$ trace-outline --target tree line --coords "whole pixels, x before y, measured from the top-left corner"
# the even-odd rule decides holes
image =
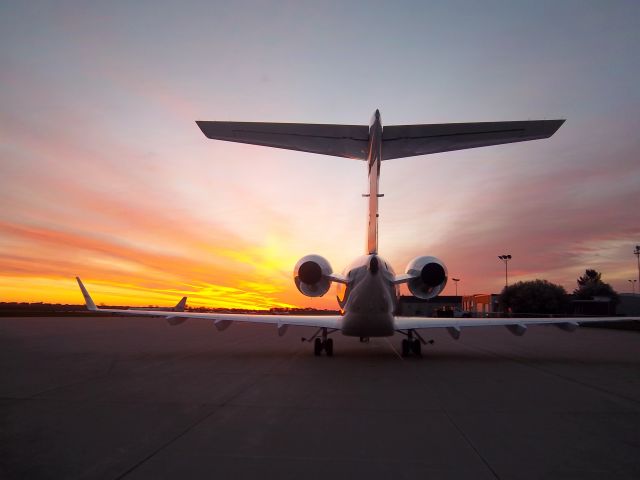
[[[531,281],[521,281],[504,288],[500,295],[500,304],[503,311],[517,314],[522,313],[549,314],[563,314],[570,313],[571,305],[570,298],[565,288],[545,280],[536,279]],[[619,297],[616,291],[607,283],[603,282],[601,273],[593,269],[588,269],[577,280],[577,286],[573,292],[573,299],[584,300],[592,300],[596,297],[607,297],[613,305],[618,305]]]

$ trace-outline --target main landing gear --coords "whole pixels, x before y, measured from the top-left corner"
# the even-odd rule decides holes
[[[403,339],[401,346],[402,357],[406,357],[413,353],[420,358],[422,354],[421,351],[421,342],[417,339],[411,340],[407,339]]]
[[[402,331],[398,330],[398,332],[407,336],[407,338],[403,339],[401,345],[401,353],[402,357],[407,357],[414,354],[417,358],[422,356],[422,345],[433,344],[434,342],[433,340],[425,341],[418,333],[418,332],[412,329],[406,331]]]
[[[333,355],[333,339],[329,338],[323,341],[319,338],[316,338],[314,344],[314,354],[317,356],[321,356],[323,349],[329,357]]]
[[[320,328],[310,339],[302,338],[302,341],[307,341],[309,342],[314,341],[314,356],[321,356],[323,351],[325,352],[328,357],[333,356],[333,339],[328,337],[328,335],[338,330],[334,329],[329,330],[326,328]]]

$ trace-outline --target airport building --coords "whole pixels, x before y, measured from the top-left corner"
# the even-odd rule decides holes
[[[585,316],[611,316],[616,315],[617,311],[616,305],[610,297],[595,296],[590,299],[577,299],[570,295],[571,301],[572,312],[574,315]]]
[[[640,294],[632,294],[624,293],[619,295],[619,303],[617,306],[616,312],[623,315],[630,316],[640,316]]]
[[[461,316],[484,317],[498,314],[500,311],[499,299],[500,295],[493,293],[480,293],[473,295],[443,295],[427,300],[423,300],[419,298],[401,295],[398,314],[403,316],[416,317],[446,317]]]
[[[462,311],[462,296],[446,296],[442,295],[428,300],[420,299],[416,297],[402,295],[399,300],[399,310],[398,315],[405,316],[424,316],[428,317],[445,316],[454,316],[453,311]]]
[[[440,296],[427,300],[421,299],[411,296],[400,296],[399,309],[398,314],[402,316],[420,316],[437,317],[466,316],[481,317],[495,315],[500,312],[499,305],[499,294],[474,294],[476,295],[458,296]]]
[[[463,309],[465,312],[469,312],[475,317],[482,317],[500,312],[499,303],[500,294],[474,294],[474,295],[463,296]]]
[[[500,294],[475,294],[462,296],[440,296],[431,299],[425,300],[410,296],[401,296],[398,315],[405,316],[427,316],[431,317],[468,316],[481,318],[488,316],[498,316],[502,313],[499,302]],[[620,300],[618,306],[608,297],[594,297],[588,300],[576,299],[571,295],[568,296],[571,303],[571,314],[582,316],[612,316],[617,315],[640,316],[640,295],[620,294]]]

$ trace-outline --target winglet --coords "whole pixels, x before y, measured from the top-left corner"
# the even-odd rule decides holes
[[[176,305],[173,309],[174,311],[183,312],[184,312],[187,299],[187,298],[185,295]]]
[[[90,295],[83,284],[80,278],[76,276],[76,279],[83,295],[86,305],[87,309],[91,311],[97,311],[98,309],[95,304]]]

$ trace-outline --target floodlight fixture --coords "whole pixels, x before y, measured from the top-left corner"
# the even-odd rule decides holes
[[[512,255],[510,254],[502,254],[504,255],[499,255],[498,258],[503,261],[504,261],[505,265],[505,289],[508,285],[508,261],[512,259]]]

